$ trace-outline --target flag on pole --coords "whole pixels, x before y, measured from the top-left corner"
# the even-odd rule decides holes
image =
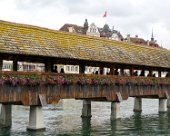
[[[107,17],[107,11],[105,11],[103,15],[103,17]]]

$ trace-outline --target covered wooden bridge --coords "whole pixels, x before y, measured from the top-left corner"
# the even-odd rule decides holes
[[[3,66],[3,60],[9,60],[13,61],[13,71],[0,71],[0,103],[2,103],[0,118],[1,125],[11,126],[11,104],[30,106],[30,116],[29,129],[41,129],[45,127],[42,120],[41,107],[47,104],[56,103],[61,99],[67,99],[72,98],[85,100],[83,102],[82,116],[85,117],[91,116],[91,101],[108,101],[112,102],[111,119],[115,119],[119,117],[119,105],[122,100],[126,100],[129,97],[135,97],[135,103],[134,110],[141,111],[141,98],[155,98],[159,99],[159,112],[166,112],[166,99],[168,99],[170,95],[170,80],[169,76],[170,68],[170,51],[165,49],[139,45],[129,44],[125,42],[120,42],[107,39],[67,33],[40,27],[14,23],[4,21],[0,21],[0,70]],[[28,72],[18,71],[18,62],[28,62],[43,63],[45,66],[45,72]],[[79,74],[55,73],[53,71],[55,64],[70,65],[79,65]],[[100,71],[96,74],[85,74],[85,70],[87,66],[99,67]],[[104,68],[110,69],[107,75],[103,73]],[[157,74],[153,77],[154,72]]]

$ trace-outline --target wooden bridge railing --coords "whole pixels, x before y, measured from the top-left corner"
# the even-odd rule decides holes
[[[56,103],[60,99],[72,98],[79,99],[87,99],[103,101],[119,101],[128,99],[128,97],[154,98],[168,98],[170,94],[170,78],[146,77],[136,77],[124,76],[102,75],[98,75],[76,74],[69,74],[47,73],[21,72],[15,72],[0,72],[0,103],[7,103],[25,105],[41,105],[41,97],[48,103]]]

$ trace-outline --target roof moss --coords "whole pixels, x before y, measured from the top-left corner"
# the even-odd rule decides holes
[[[102,38],[93,37],[91,36],[81,35],[64,32],[49,29],[36,26],[27,25],[8,22],[0,20],[0,53],[6,53],[13,54],[15,51],[15,54],[38,55],[39,56],[48,56],[62,58],[72,58],[76,59],[100,61],[104,62],[119,63],[131,64],[158,67],[170,68],[170,51],[165,49],[155,48],[147,46],[138,45],[130,44],[123,42],[115,41]]]

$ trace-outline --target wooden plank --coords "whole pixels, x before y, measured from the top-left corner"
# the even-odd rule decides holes
[[[169,95],[167,91],[165,91],[165,95],[168,100],[169,96]]]
[[[122,97],[120,92],[116,92],[116,96],[117,96],[119,102],[123,101],[122,100]]]
[[[39,96],[40,102],[42,106],[47,106],[46,95],[42,94],[39,94]]]

